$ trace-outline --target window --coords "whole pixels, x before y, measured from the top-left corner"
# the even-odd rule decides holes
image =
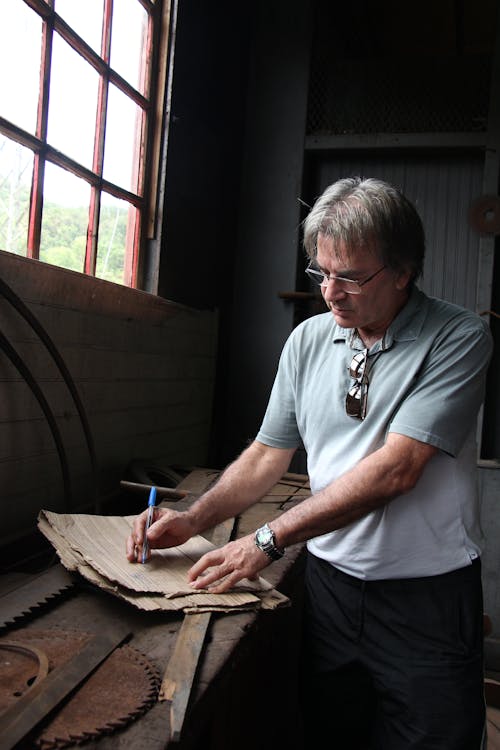
[[[160,0],[2,0],[0,8],[0,249],[131,286],[141,286],[140,270],[147,241],[153,234],[156,189],[165,83],[168,2]]]

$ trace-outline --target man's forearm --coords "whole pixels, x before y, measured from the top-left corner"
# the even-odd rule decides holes
[[[294,450],[286,450],[273,448],[254,441],[223,473],[215,485],[200,497],[187,511],[196,530],[200,533],[231,517],[235,517],[263,497],[280,479],[288,469]]]
[[[390,435],[384,447],[364,459],[352,469],[319,492],[284,513],[272,522],[272,527],[276,535],[278,546],[285,547],[342,528],[356,521],[408,491],[416,484],[427,463],[437,450],[429,445],[398,435]]]

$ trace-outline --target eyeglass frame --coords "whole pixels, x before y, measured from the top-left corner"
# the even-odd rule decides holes
[[[324,272],[314,268],[310,264],[305,270],[305,272],[312,281],[321,287],[326,287],[330,281],[346,282],[357,286],[359,291],[351,291],[347,289],[342,290],[347,294],[352,294],[357,295],[362,293],[361,291],[362,287],[374,278],[388,266],[385,264],[366,278],[360,281],[340,276],[328,275]],[[319,281],[316,277],[323,276],[323,281]]]

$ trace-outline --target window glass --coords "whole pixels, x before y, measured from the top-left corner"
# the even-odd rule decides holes
[[[102,27],[104,0],[85,0],[84,4],[71,0],[55,0],[55,10],[94,51],[100,54],[101,48]]]
[[[137,176],[133,167],[137,160],[140,150],[140,140],[142,128],[142,109],[113,85],[109,84],[108,109],[106,128],[107,134],[104,153],[103,178],[127,190],[134,192],[138,192]]]
[[[98,73],[56,33],[54,36],[52,58],[51,77],[47,139],[49,144],[89,169],[92,168],[98,85]]]
[[[144,94],[144,84],[141,80],[142,63],[144,46],[147,39],[147,31],[148,17],[147,13],[138,0],[114,0],[113,7],[113,19],[110,58],[110,65],[114,70],[135,88]]]
[[[42,21],[20,0],[3,0],[0,4],[0,89],[1,115],[16,125],[33,134],[36,132],[41,53]]]
[[[155,172],[160,158],[161,138],[153,130],[155,113],[163,110],[164,92],[157,89],[158,81],[166,82],[166,50],[170,0],[155,8],[154,0],[35,0],[0,0],[0,177],[0,248],[81,272],[93,274],[131,286],[142,285],[140,254],[146,247],[146,226],[154,222],[155,200],[144,194],[144,184],[152,185],[148,172]],[[110,61],[100,61],[102,39],[110,40]],[[153,156],[146,161],[146,133],[151,133]],[[158,69],[152,69],[153,43],[158,45]]]
[[[133,244],[134,227],[136,210],[133,206],[124,200],[120,200],[108,194],[102,193],[101,206],[99,225],[96,276],[103,279],[123,284],[125,280],[125,262],[127,247]]]
[[[29,214],[30,189],[33,167],[33,153],[29,150],[0,134],[0,249],[22,255],[26,255],[27,245]]]
[[[40,249],[40,260],[69,269],[82,272],[84,267],[90,196],[90,188],[89,184],[55,165],[47,163],[45,168],[44,193]]]

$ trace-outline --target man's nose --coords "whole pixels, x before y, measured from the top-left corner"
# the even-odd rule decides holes
[[[339,298],[344,297],[347,293],[341,288],[341,284],[335,277],[327,278],[322,286],[323,294],[326,301],[332,302]]]

